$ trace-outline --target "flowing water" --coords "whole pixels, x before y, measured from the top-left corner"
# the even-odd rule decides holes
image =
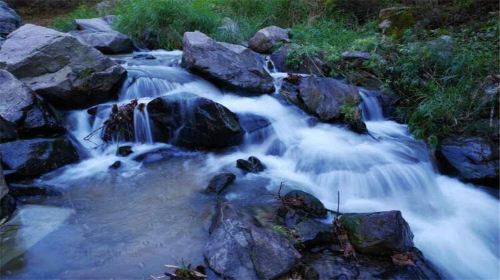
[[[147,110],[136,110],[134,118],[135,132],[134,154],[125,159],[115,156],[117,145],[103,147],[98,132],[92,137],[86,137],[101,127],[111,110],[109,105],[100,106],[95,117],[90,117],[86,111],[71,112],[66,119],[72,136],[78,143],[85,160],[50,174],[40,180],[62,190],[62,196],[48,198],[33,205],[24,205],[9,225],[10,229],[3,233],[2,250],[8,253],[9,261],[1,263],[1,279],[92,278],[147,278],[150,273],[161,273],[163,264],[177,264],[184,259],[195,264],[202,263],[201,250],[206,239],[212,204],[200,191],[204,188],[210,175],[227,166],[233,166],[237,159],[255,155],[269,167],[260,175],[266,178],[265,187],[274,192],[282,181],[296,185],[320,198],[328,209],[337,208],[337,191],[340,191],[340,208],[342,212],[358,212],[401,210],[413,230],[416,245],[440,270],[445,277],[457,279],[497,279],[499,275],[499,203],[497,199],[474,186],[465,184],[436,172],[426,146],[411,137],[406,126],[385,119],[374,92],[360,90],[363,101],[363,113],[370,135],[357,135],[341,126],[314,122],[310,117],[295,107],[287,104],[276,95],[245,97],[223,92],[208,82],[176,66],[182,53],[155,51],[156,60],[135,60],[128,56],[118,58],[125,61],[130,74],[118,99],[123,105],[133,98],[144,104],[158,96],[182,92],[190,92],[216,101],[238,114],[252,113],[268,118],[273,124],[266,131],[246,136],[244,144],[221,153],[189,153],[164,144],[153,143]],[[160,149],[167,150],[169,156],[167,160],[147,164],[132,160],[135,155]],[[107,167],[117,160],[124,162],[121,170],[109,171]],[[278,88],[284,73],[273,73]]]

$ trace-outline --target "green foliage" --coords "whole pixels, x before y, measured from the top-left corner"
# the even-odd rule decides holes
[[[71,30],[74,29],[74,25],[73,21],[74,19],[78,19],[93,18],[99,16],[97,12],[94,8],[83,5],[78,8],[70,13],[64,16],[56,18],[52,24],[52,27],[60,31],[66,32]]]

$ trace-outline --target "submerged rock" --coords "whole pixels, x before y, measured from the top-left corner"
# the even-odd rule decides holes
[[[20,26],[22,21],[20,16],[11,8],[4,1],[0,1],[0,36],[6,36],[12,32]]]
[[[484,138],[478,137],[457,137],[444,139],[438,147],[436,153],[436,157],[439,161],[440,169],[445,173],[456,176],[465,181],[491,185],[498,188],[499,174],[499,154],[498,147],[491,142]]]
[[[301,256],[287,238],[259,224],[255,218],[226,202],[223,202],[218,204],[218,212],[211,229],[210,237],[205,249],[204,255],[210,268],[225,279],[273,279],[286,273],[292,269],[297,263]]]
[[[126,73],[125,69],[90,46],[82,44],[73,36],[36,25],[28,24],[23,26],[11,34],[0,50],[0,68],[4,68],[10,72],[38,94],[46,101],[57,107],[69,109],[86,107],[111,100],[117,96],[117,92]]]
[[[81,43],[89,45],[95,48],[101,52],[105,54],[114,54],[131,53],[134,49],[133,43],[131,39],[127,36],[119,32],[115,31],[72,31],[68,33],[77,38]]]
[[[344,214],[340,216],[340,221],[342,226],[348,232],[349,240],[355,248],[357,252],[374,255],[392,255],[396,253],[402,253],[411,250],[414,246],[413,239],[413,235],[408,224],[403,218],[400,211],[388,211],[384,212]]]
[[[273,79],[265,69],[265,61],[264,57],[243,46],[217,42],[201,32],[185,32],[183,42],[183,54],[182,63],[187,69],[211,80],[219,85],[233,89],[251,93],[272,93],[274,89]]]
[[[290,41],[289,39],[288,30],[275,26],[270,26],[259,30],[248,42],[250,48],[257,52],[264,53],[268,53],[281,43],[285,43]]]
[[[47,139],[39,138],[37,139],[22,140],[0,144],[0,154],[3,165],[8,169],[14,171],[12,176],[17,177],[36,177],[61,167],[78,161],[79,157],[77,151],[71,142],[64,138]]]
[[[182,147],[197,149],[217,149],[239,144],[243,138],[244,132],[240,125],[237,115],[222,105],[211,100],[189,93],[179,93],[157,98],[147,104],[147,108],[149,116],[154,127],[153,132],[154,141],[169,142]]]
[[[266,167],[265,166],[259,159],[253,156],[252,156],[247,159],[249,160],[242,159],[238,159],[236,163],[237,167],[242,170],[251,173],[258,173],[264,171]]]
[[[233,183],[236,178],[236,175],[232,173],[227,172],[225,173],[221,173],[214,176],[210,181],[206,189],[207,193],[214,193],[219,194],[223,191],[224,191],[226,187]]]
[[[18,80],[10,73],[0,69],[0,117],[14,125],[21,137],[31,137],[39,135],[49,136],[63,132],[64,130],[50,108],[39,98],[33,93],[31,89],[22,82]]]

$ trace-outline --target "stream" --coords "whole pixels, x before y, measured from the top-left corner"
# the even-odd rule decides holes
[[[155,60],[133,59],[131,55],[114,57],[123,62],[129,73],[119,97],[119,105],[135,99],[144,104],[156,97],[181,92],[190,92],[222,104],[237,114],[255,114],[271,120],[271,127],[246,135],[243,144],[218,153],[190,152],[165,144],[153,143],[147,111],[136,110],[134,118],[135,134],[134,153],[125,158],[116,156],[117,144],[104,147],[98,134],[88,139],[89,134],[101,127],[111,112],[111,106],[100,105],[94,118],[85,110],[69,112],[65,117],[66,125],[84,158],[80,163],[64,167],[41,178],[38,183],[53,186],[63,195],[26,200],[1,234],[2,257],[0,279],[148,279],[151,274],[162,274],[165,264],[177,264],[187,261],[195,265],[203,263],[203,247],[207,239],[213,208],[212,200],[202,193],[212,175],[223,169],[230,170],[238,159],[256,155],[268,168],[258,175],[249,174],[242,180],[235,183],[234,188],[256,184],[276,192],[280,182],[286,182],[300,187],[319,198],[329,209],[337,209],[337,192],[341,193],[339,209],[343,212],[363,212],[400,210],[413,231],[415,244],[446,278],[461,279],[496,279],[500,272],[499,199],[479,188],[439,174],[433,165],[428,147],[422,142],[413,139],[405,125],[384,119],[381,107],[371,91],[361,90],[363,113],[370,135],[358,135],[339,125],[318,123],[298,108],[288,104],[276,94],[246,97],[222,91],[210,83],[177,66],[183,52],[152,51],[147,53],[156,56]],[[277,89],[285,73],[272,73]],[[116,171],[107,168],[119,159],[123,166]],[[147,159],[140,161],[133,160],[141,153]],[[227,200],[242,199],[234,195],[227,195]]]

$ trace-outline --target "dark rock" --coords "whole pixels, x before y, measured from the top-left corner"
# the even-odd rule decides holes
[[[115,31],[73,31],[68,33],[77,38],[81,43],[89,45],[95,48],[104,54],[114,54],[131,53],[134,49],[133,43],[131,39],[127,36],[119,32]]]
[[[243,46],[217,42],[204,34],[200,32],[185,32],[183,42],[183,54],[182,63],[187,69],[207,78],[222,86],[250,93],[272,93],[274,89],[273,79],[265,69],[265,61],[264,57]]]
[[[138,54],[133,56],[133,59],[138,59],[151,60],[155,60],[156,58],[156,57],[150,54]]]
[[[9,218],[16,208],[16,201],[10,194],[6,194],[4,197],[0,198],[0,225]]]
[[[334,231],[332,226],[323,223],[313,219],[305,218],[292,227],[300,242],[307,248],[320,245],[326,245],[331,244],[336,241]]]
[[[293,73],[307,74],[316,75],[327,75],[331,70],[327,63],[326,63],[323,54],[311,55],[304,55],[300,57],[300,63],[289,63],[288,58],[291,48],[289,45],[284,45],[272,53],[270,57],[271,61],[272,61],[276,71],[280,72]]]
[[[286,43],[290,41],[289,39],[288,30],[275,26],[270,26],[260,30],[249,40],[248,44],[251,49],[257,52],[264,53],[268,53],[274,49],[278,44],[282,43]]]
[[[6,168],[16,171],[9,176],[17,177],[25,177],[30,178],[38,176],[64,166],[78,161],[79,157],[75,148],[71,142],[65,138],[47,139],[38,139],[22,140],[0,144],[0,154],[2,158],[2,162]]]
[[[78,19],[74,20],[75,25],[77,29],[77,30],[86,31],[103,32],[114,31],[113,25],[112,25],[115,18],[115,16],[111,15],[110,15],[98,18],[84,19]]]
[[[340,216],[340,222],[347,232],[350,241],[357,251],[362,253],[376,255],[391,255],[408,251],[412,249],[414,245],[413,240],[413,235],[408,224],[403,218],[400,211],[388,211],[384,212],[344,214]]]
[[[44,104],[42,100],[37,97],[25,84],[15,78],[13,75],[6,71],[0,70],[0,100],[0,117],[14,125],[21,137],[31,137],[39,135],[48,136],[61,133],[65,130],[58,121],[50,108]]]
[[[0,1],[0,36],[6,36],[12,32],[16,29],[21,25],[22,21],[18,14],[3,1]]]
[[[479,137],[457,137],[444,139],[440,144],[436,152],[436,156],[441,170],[445,173],[457,176],[464,181],[486,184],[498,187],[499,175],[499,154],[498,147],[486,139]]]
[[[285,205],[294,209],[300,210],[313,217],[322,218],[326,218],[327,214],[327,210],[324,206],[322,202],[314,196],[306,192],[299,190],[294,190],[287,193],[282,199]]]
[[[262,226],[255,218],[226,202],[223,202],[218,204],[218,212],[211,229],[210,237],[205,249],[204,255],[210,268],[225,279],[273,279],[286,273],[292,269],[300,259],[300,255],[287,238],[273,231]]]
[[[176,145],[188,148],[203,149],[217,149],[239,144],[242,141],[244,132],[239,123],[238,116],[222,105],[205,98],[201,98],[196,95],[188,93],[179,93],[154,99],[147,106],[148,113],[154,127],[154,131],[153,136],[156,141],[165,142],[170,142]]]
[[[247,159],[249,160],[239,159],[237,160],[236,165],[238,168],[250,173],[258,173],[264,171],[266,167],[265,166],[259,159],[253,156],[252,156]]]
[[[50,186],[33,184],[31,183],[9,183],[10,194],[15,198],[33,196],[59,196],[63,194],[59,191],[54,189]]]
[[[133,153],[132,146],[119,146],[117,150],[116,155],[124,157],[126,157]]]
[[[267,118],[254,114],[250,113],[246,113],[244,114],[240,114],[239,117],[240,123],[242,127],[246,132],[250,134],[255,132],[259,130],[265,129],[271,125],[271,123]]]
[[[126,75],[125,69],[90,46],[82,44],[73,36],[36,25],[26,24],[11,34],[0,50],[0,67],[10,72],[38,94],[46,101],[57,107],[69,109],[86,107],[105,102],[115,98],[122,81]]]
[[[0,113],[0,143],[2,143],[12,141],[18,138],[18,135],[13,123],[10,122],[4,119]]]
[[[108,119],[104,122],[104,126],[103,131],[101,137],[105,142],[135,141],[135,136],[134,115],[135,109],[138,105],[138,101],[135,99],[130,102],[126,104],[119,106],[116,104],[112,105],[111,112]]]
[[[208,186],[205,190],[209,193],[215,193],[219,194],[223,191],[224,191],[226,187],[233,183],[236,178],[236,175],[232,173],[221,173],[219,174],[214,176],[210,181]]]
[[[109,169],[118,169],[122,166],[122,162],[120,161],[116,161],[111,165],[110,164]]]

